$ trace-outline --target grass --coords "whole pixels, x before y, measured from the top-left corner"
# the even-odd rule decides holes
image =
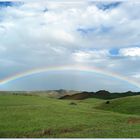
[[[140,95],[136,95],[138,96],[126,97],[118,99],[111,100],[110,103],[111,104],[108,104],[104,103],[100,105],[99,109],[109,110],[111,111],[123,113],[129,114],[133,114],[140,115]]]
[[[135,97],[135,96],[131,97],[116,99],[111,101],[110,108],[105,105],[105,100],[97,99],[90,99],[73,101],[71,100],[62,100],[45,97],[39,96],[10,95],[0,95],[0,137],[14,138],[18,137],[23,138],[25,137],[38,138],[48,137],[53,138],[74,138],[72,137],[81,138],[136,138],[140,138],[140,115],[137,109],[140,105],[140,96]],[[120,110],[115,106],[119,104],[120,106]],[[77,104],[75,105],[71,105],[71,101]],[[135,113],[132,113],[131,109],[135,110]],[[127,107],[127,112],[125,111]]]

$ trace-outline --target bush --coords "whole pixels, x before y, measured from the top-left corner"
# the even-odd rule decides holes
[[[78,105],[74,102],[71,102],[70,105]]]
[[[106,104],[110,104],[110,101],[106,101]]]

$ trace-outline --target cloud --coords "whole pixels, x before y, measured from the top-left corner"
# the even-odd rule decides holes
[[[96,61],[100,62],[99,61],[106,58],[108,54],[108,51],[104,50],[97,50],[91,51],[92,50],[88,51],[78,51],[73,53],[73,59],[77,62],[86,62],[87,63]]]
[[[140,51],[139,47],[140,43],[139,39],[140,35],[140,30],[139,26],[140,22],[140,17],[138,13],[140,12],[140,3],[122,2],[111,2],[107,3],[97,2],[92,2],[83,0],[81,1],[58,1],[60,2],[52,1],[44,1],[40,2],[36,1],[26,1],[19,3],[7,2],[7,4],[0,2],[0,5],[5,8],[0,8],[0,35],[1,39],[0,44],[0,63],[1,72],[0,77],[5,77],[23,71],[40,67],[49,66],[76,64],[80,64],[94,66],[98,67],[104,70],[112,71],[116,73],[120,74],[139,80],[139,79],[133,76],[139,74],[139,70],[140,60],[139,62]]]
[[[140,48],[138,47],[134,47],[132,48],[124,48],[119,51],[120,55],[124,56],[137,57],[138,56],[139,58],[140,54]]]
[[[120,2],[96,2],[98,3],[94,2],[97,6],[99,9],[104,10],[108,10],[113,9],[117,7],[122,3]]]

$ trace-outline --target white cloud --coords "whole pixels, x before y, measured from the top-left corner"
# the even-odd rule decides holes
[[[138,47],[135,47],[131,48],[124,48],[119,51],[120,55],[125,56],[132,56],[130,57],[140,56],[140,48]]]
[[[140,79],[140,74],[136,74],[132,76],[135,78]]]
[[[133,59],[129,57],[140,56],[140,47],[134,47],[135,45],[140,46],[139,36],[140,38],[140,18],[139,14],[140,4],[132,4],[125,2],[121,4],[117,7],[111,10],[102,10],[98,8],[95,4],[88,4],[90,3],[84,0],[81,1],[67,1],[63,2],[49,1],[37,2],[39,1],[31,2],[25,2],[22,6],[9,7],[1,9],[0,14],[0,35],[1,39],[0,44],[0,58],[1,62],[0,67],[4,69],[15,69],[20,71],[19,64],[23,64],[22,67],[22,71],[32,68],[36,68],[46,66],[66,64],[82,63],[83,64],[92,65],[115,72],[131,77],[132,75],[131,73],[139,74],[139,58]],[[108,51],[113,48],[118,48],[119,52],[119,56],[112,56]],[[47,9],[45,13],[43,9]],[[130,56],[124,58],[125,56]]]
[[[108,54],[108,51],[104,50],[96,50],[92,51],[78,51],[73,53],[72,55],[73,59],[77,62],[84,62],[88,63],[89,62],[93,62],[98,61],[98,62],[103,59],[107,59],[106,58]]]

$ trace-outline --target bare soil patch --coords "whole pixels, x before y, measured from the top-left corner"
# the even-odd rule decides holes
[[[140,118],[129,118],[127,121],[128,124],[135,124],[140,123]]]

